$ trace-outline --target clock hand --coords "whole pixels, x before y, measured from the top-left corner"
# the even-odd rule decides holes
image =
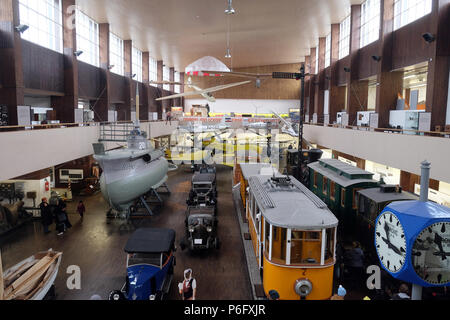
[[[403,256],[402,252],[387,239],[382,237],[382,240],[387,244],[389,249],[391,249],[397,254]]]
[[[443,249],[442,242],[443,238],[436,233],[435,234],[434,243],[437,244],[438,248],[439,248],[439,252],[441,253],[442,260],[446,260],[446,256],[444,251]]]
[[[385,220],[384,226],[384,230],[386,234],[387,239],[389,242],[390,234],[390,229],[386,221]]]

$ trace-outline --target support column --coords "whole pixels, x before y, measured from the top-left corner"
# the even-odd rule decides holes
[[[368,90],[368,81],[359,81],[359,72],[358,68],[359,60],[360,36],[361,18],[361,5],[352,5],[351,10],[350,44],[350,72],[346,72],[347,86],[347,112],[349,116],[349,125],[357,126],[357,112],[367,110]]]
[[[149,75],[149,63],[150,59],[149,52],[143,52],[142,57],[142,80],[144,84],[148,85],[150,76]]]
[[[318,123],[323,123],[324,117],[324,101],[325,79],[325,71],[324,73],[325,65],[325,53],[326,39],[324,36],[323,38],[319,38],[319,42],[318,51],[319,49],[318,66],[317,85],[315,91],[315,98],[314,113],[317,114]]]
[[[403,88],[403,72],[390,72],[392,69],[392,54],[393,40],[394,0],[381,0],[380,25],[380,37],[378,49],[378,55],[382,59],[378,62],[377,73],[376,106],[376,111],[379,116],[378,128],[387,128],[389,124],[389,112],[396,109],[398,94],[402,92]]]
[[[150,113],[149,106],[149,99],[150,95],[149,88],[149,63],[150,59],[149,52],[143,52],[142,59],[142,78],[143,86],[142,84],[143,91],[140,95],[140,99],[141,103],[140,104],[142,105],[140,115],[140,120],[150,120],[148,116],[149,111]]]
[[[431,113],[431,130],[434,131],[436,126],[444,126],[446,121],[447,105],[448,99],[450,56],[450,35],[449,30],[450,8],[450,0],[433,0],[431,16],[431,30],[428,31],[435,36],[435,41],[426,44],[432,47],[432,55],[428,64],[427,92],[426,107],[426,111]]]
[[[180,82],[183,84],[185,83],[185,74],[184,72],[180,72]],[[181,99],[181,105],[185,111],[186,113],[185,106],[185,99],[183,96]],[[185,88],[184,85],[182,85],[180,87],[180,93],[184,93],[185,92]]]
[[[309,115],[310,103],[310,91],[309,89],[312,77],[311,75],[305,77],[305,85],[304,89],[305,93],[304,95],[305,103],[304,112],[304,116]],[[311,68],[310,61],[311,57],[306,55],[305,60],[305,73],[307,74],[311,74]]]
[[[315,74],[316,62],[316,52],[317,48],[312,48],[310,51],[310,73],[313,75],[310,77],[309,92],[309,107],[308,111],[310,121],[312,121],[313,116],[315,108],[315,93],[317,85],[317,75]]]
[[[108,111],[110,108],[110,72],[109,68],[110,64],[110,59],[109,55],[110,47],[110,29],[108,23],[99,24],[99,41],[100,66],[102,73],[102,79],[104,84],[104,88],[103,92],[95,106],[94,118],[96,122],[108,122]]]
[[[18,125],[17,112],[17,105],[24,105],[24,86],[23,77],[22,50],[20,33],[15,30],[15,26],[19,26],[19,4],[18,0],[0,0],[0,62],[0,105],[6,105],[8,110],[8,125]]]
[[[76,29],[74,21],[74,10],[67,10],[71,7],[75,8],[75,0],[63,0],[62,3],[63,25],[63,36],[64,58],[64,80],[65,96],[61,97],[52,97],[52,103],[56,112],[56,118],[61,121],[61,123],[75,123],[75,111],[78,107],[78,92],[79,88],[78,83],[78,61],[74,53],[77,49],[76,42]]]
[[[170,81],[173,82],[175,81],[175,70],[172,66],[172,68],[170,68],[170,74],[169,72]],[[175,90],[175,85],[171,84],[170,87],[170,91],[173,93]]]
[[[123,112],[126,116],[125,120],[131,120],[131,112],[135,110],[136,83],[132,77],[132,40],[124,40],[124,65],[125,87],[126,92],[125,97],[125,103],[122,107]]]
[[[159,61],[157,61],[157,81],[159,82],[163,81],[163,61],[161,60]],[[163,89],[163,85],[162,84],[158,84],[158,88],[161,89]]]
[[[337,112],[340,112],[345,103],[345,92],[346,88],[342,86],[340,88],[338,85],[339,50],[339,46],[340,24],[331,24],[331,51],[330,80],[329,79],[330,87],[329,108],[330,124],[333,124],[336,120]]]

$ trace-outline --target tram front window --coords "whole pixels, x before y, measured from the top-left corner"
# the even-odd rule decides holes
[[[335,235],[336,229],[332,228],[333,229],[327,229],[326,232],[326,237],[325,256],[325,264],[328,264],[333,263],[334,259],[335,243]]]
[[[292,230],[291,243],[291,264],[320,264],[321,260],[321,231],[302,231]]]
[[[276,263],[282,264],[286,264],[286,255],[287,233],[287,229],[273,226],[272,235],[272,261]]]

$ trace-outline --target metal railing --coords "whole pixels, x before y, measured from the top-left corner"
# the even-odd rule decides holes
[[[134,124],[130,123],[106,123],[100,125],[100,135],[99,142],[126,142],[127,138],[130,133],[134,128]]]

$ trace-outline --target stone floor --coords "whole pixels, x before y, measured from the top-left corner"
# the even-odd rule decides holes
[[[108,224],[105,215],[108,206],[100,194],[91,197],[83,198],[87,211],[83,223],[74,211],[79,198],[68,204],[69,218],[73,226],[65,235],[57,237],[54,225],[50,234],[44,236],[41,224],[36,222],[22,228],[0,240],[4,270],[37,252],[52,249],[63,252],[62,263],[55,283],[58,300],[86,300],[96,293],[106,300],[110,291],[121,288],[125,281],[126,269],[126,256],[123,249],[133,230],[122,225],[123,221],[115,220]],[[248,300],[252,297],[242,242],[231,195],[232,169],[219,165],[217,175],[219,197],[218,219],[219,217],[218,234],[222,243],[221,250],[193,254],[178,247],[176,254],[177,263],[171,289],[167,299],[172,300],[180,300],[177,285],[183,278],[184,268],[192,268],[198,285],[197,296],[199,300]],[[135,227],[164,227],[173,228],[177,233],[177,245],[184,235],[185,202],[190,188],[190,181],[192,174],[187,167],[169,173],[168,185],[172,193],[163,197],[165,204],[154,216],[134,221]],[[70,265],[80,266],[81,272],[81,290],[67,290],[66,281],[70,275],[65,272]]]

